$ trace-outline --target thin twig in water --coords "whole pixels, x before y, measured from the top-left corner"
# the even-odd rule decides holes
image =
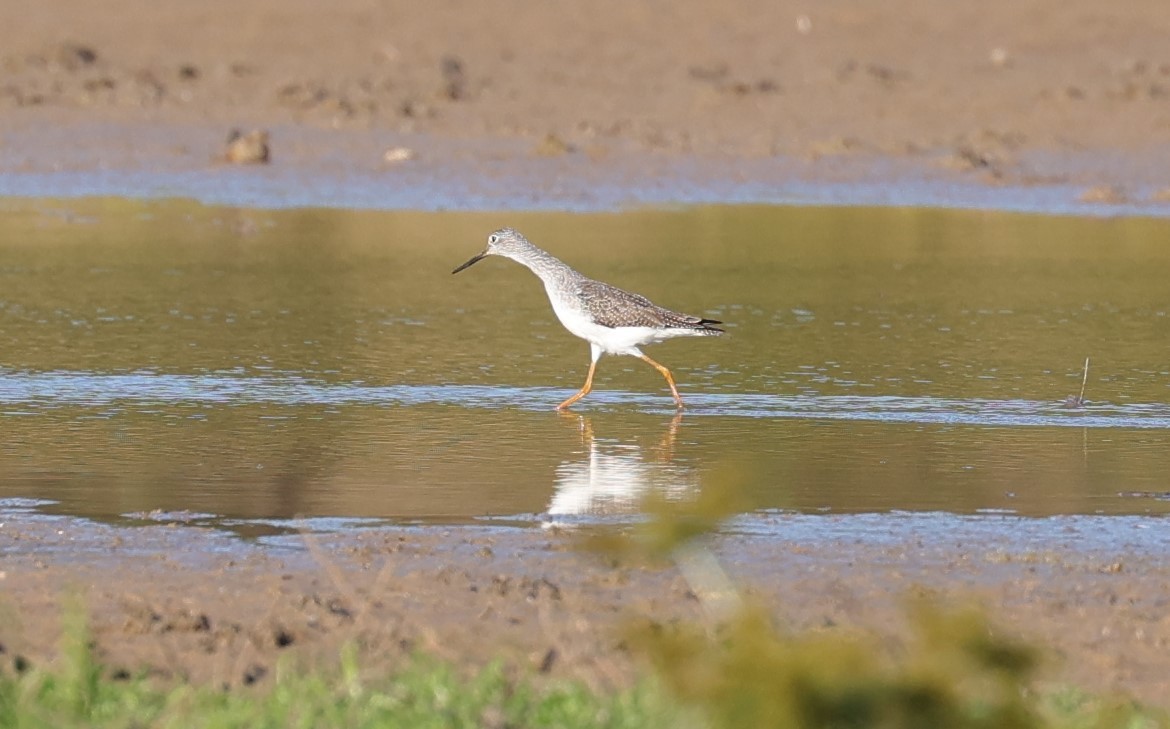
[[[1087,356],[1083,368],[1083,374],[1081,390],[1079,396],[1068,396],[1065,401],[1065,407],[1074,408],[1079,408],[1085,405],[1084,395],[1087,382],[1087,377],[1089,365],[1089,359]]]

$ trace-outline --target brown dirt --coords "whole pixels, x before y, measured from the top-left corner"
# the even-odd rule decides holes
[[[480,3],[339,0],[326,11],[312,0],[53,2],[16,0],[0,5],[0,166],[11,171],[145,167],[205,168],[219,154],[231,127],[271,129],[274,164],[298,164],[323,174],[334,165],[384,172],[403,165],[426,168],[438,158],[462,167],[463,175],[486,175],[525,158],[580,160],[578,167],[550,167],[544,176],[575,175],[588,166],[655,165],[645,157],[701,160],[707,173],[777,182],[796,177],[830,181],[866,175],[892,159],[922,175],[998,185],[1069,184],[1069,201],[1158,203],[1170,186],[1170,44],[1170,19],[1161,0],[1122,0],[1104,8],[1095,0],[997,0],[965,6],[907,1],[816,4],[738,0],[723,3],[601,0],[574,7],[503,0]],[[525,200],[557,180],[548,179],[511,192]]]
[[[397,666],[419,650],[472,669],[498,657],[517,670],[583,680],[600,689],[625,685],[639,668],[622,643],[620,628],[632,621],[703,620],[713,601],[674,568],[620,565],[578,550],[574,536],[563,531],[472,527],[379,528],[257,545],[213,529],[177,525],[124,529],[68,518],[46,520],[15,518],[0,526],[0,553],[5,555],[0,606],[0,670],[10,670],[19,656],[40,665],[55,655],[63,604],[79,600],[91,616],[97,654],[112,675],[141,673],[232,686],[262,681],[282,658],[298,664],[334,666],[343,644],[355,643],[373,673]],[[878,539],[863,538],[852,520],[823,516],[801,537],[726,535],[712,540],[712,550],[736,584],[774,608],[777,618],[797,630],[869,629],[896,641],[905,634],[906,596],[928,594],[950,603],[979,602],[1005,629],[1048,650],[1043,681],[1084,686],[1095,692],[1125,692],[1159,705],[1170,692],[1170,627],[1170,569],[1154,549],[1133,547],[1139,542],[1080,551],[1093,527],[1069,522],[1008,546],[993,546],[975,532],[880,526]]]

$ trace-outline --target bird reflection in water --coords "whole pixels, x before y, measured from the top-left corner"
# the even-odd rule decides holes
[[[698,489],[698,475],[693,467],[675,462],[675,448],[678,430],[683,416],[679,412],[668,424],[658,445],[647,449],[637,443],[597,437],[590,416],[564,413],[561,420],[579,430],[584,458],[567,460],[557,467],[555,474],[555,490],[548,508],[546,526],[562,525],[573,520],[565,517],[591,517],[633,514],[638,512],[644,498],[652,493],[668,500],[683,500],[693,495]]]

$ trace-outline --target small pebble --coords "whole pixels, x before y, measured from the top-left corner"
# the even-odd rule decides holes
[[[267,164],[270,160],[270,153],[268,144],[269,136],[266,130],[253,130],[245,134],[235,128],[228,137],[223,158],[227,162],[235,164]]]
[[[400,147],[392,147],[386,150],[383,155],[383,161],[391,164],[395,164],[415,159],[416,154],[411,148],[399,146]]]
[[[574,151],[573,147],[563,140],[554,134],[549,133],[536,145],[535,152],[538,156],[543,156],[548,157],[564,155]]]
[[[98,53],[90,47],[75,43],[64,43],[56,50],[56,61],[64,68],[69,71],[75,71],[93,65],[98,59]]]
[[[1091,203],[1121,204],[1129,201],[1123,190],[1115,186],[1109,185],[1098,185],[1090,188],[1084,191],[1078,198],[1080,202]]]

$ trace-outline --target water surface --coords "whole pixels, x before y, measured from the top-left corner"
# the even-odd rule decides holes
[[[722,207],[612,214],[363,212],[311,209],[267,211],[113,200],[6,201],[0,214],[0,497],[49,499],[64,512],[101,517],[183,512],[249,519],[321,516],[454,520],[535,514],[546,520],[629,512],[647,492],[684,500],[701,489],[742,488],[751,508],[813,512],[947,511],[956,513],[1161,514],[1170,508],[1170,359],[1167,355],[1170,220],[1055,217],[911,209]],[[569,415],[552,412],[584,379],[589,346],[560,329],[534,276],[509,261],[488,260],[453,278],[449,270],[481,249],[487,232],[508,223],[589,275],[641,292],[660,304],[727,321],[728,337],[668,342],[649,351],[674,370],[689,410],[678,418],[660,375],[633,358],[603,358],[593,392]],[[1064,406],[1080,390],[1084,358],[1091,358],[1084,408]]]

